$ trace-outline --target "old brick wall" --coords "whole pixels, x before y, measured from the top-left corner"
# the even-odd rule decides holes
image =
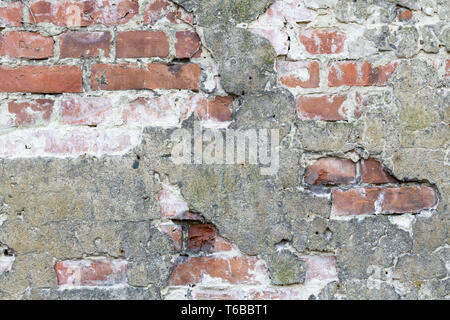
[[[1,0],[0,9],[0,299],[450,299],[450,251],[448,233],[450,82],[450,1],[443,0]],[[279,133],[279,169],[275,175],[261,175],[259,166],[248,161],[225,164],[175,164],[171,159],[172,135],[179,127],[191,131],[199,121],[205,130],[273,129]]]

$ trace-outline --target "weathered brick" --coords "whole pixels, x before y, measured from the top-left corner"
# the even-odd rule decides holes
[[[118,33],[116,40],[116,52],[117,58],[130,58],[153,57],[167,57],[169,54],[169,41],[167,35],[161,31],[128,31]]]
[[[446,72],[445,76],[448,77],[450,77],[450,59],[447,59],[446,62]]]
[[[58,281],[58,285],[71,287],[88,286],[110,286],[120,284],[126,284],[126,277],[127,261],[123,260],[113,260],[99,259],[97,260],[77,260],[57,261],[54,267]]]
[[[0,255],[0,276],[11,271],[15,260],[15,257],[13,256],[6,256]]]
[[[255,257],[240,256],[227,258],[215,256],[208,256],[204,257],[194,257],[188,258],[185,262],[181,262],[177,264],[169,280],[169,285],[188,285],[201,283],[205,277],[212,278],[225,284],[260,284],[260,275],[265,276],[267,271],[262,262]]]
[[[309,184],[346,184],[350,183],[354,181],[356,177],[356,164],[352,161],[348,159],[332,158],[321,158],[307,168],[305,174],[305,182]]]
[[[150,64],[145,67],[140,67],[134,64],[117,64],[113,65],[103,64],[97,64],[92,66],[91,77],[91,86],[93,90],[128,90],[151,89],[181,89],[198,90],[200,78],[200,66],[196,64],[182,64],[176,65],[154,64]]]
[[[300,258],[306,262],[306,275],[305,284],[313,281],[318,281],[329,282],[338,280],[337,271],[336,256],[315,255],[313,256],[304,256]]]
[[[366,183],[379,184],[388,183],[392,183],[399,182],[395,178],[390,175],[387,171],[383,169],[381,163],[374,159],[361,160],[361,178],[362,182]]]
[[[238,287],[232,287],[227,289],[217,290],[194,288],[192,291],[192,297],[196,300],[297,300],[306,299],[300,288],[280,287],[274,288],[268,287],[243,289]]]
[[[278,79],[280,84],[287,87],[293,88],[297,87],[308,88],[314,88],[319,87],[320,80],[319,75],[320,72],[319,67],[319,63],[316,61],[299,61],[295,62],[289,61],[280,61],[277,63]]]
[[[289,42],[288,38],[289,38],[288,34],[284,28],[273,27],[261,26],[253,27],[248,29],[248,30],[269,40],[270,43],[274,49],[277,55],[287,55],[289,47]]]
[[[228,97],[216,96],[214,100],[211,100],[207,98],[199,97],[201,98],[194,97],[190,99],[194,106],[196,112],[202,122],[215,122],[213,123],[222,122],[228,122],[232,120],[232,113],[233,97]]]
[[[30,100],[22,102],[16,101],[10,101],[8,104],[8,112],[15,115],[14,124],[15,126],[32,125],[46,123],[48,123],[53,112],[54,100],[46,99],[38,99],[34,100]]]
[[[385,85],[389,78],[395,71],[398,65],[397,61],[375,67],[369,62],[342,61],[332,63],[329,68],[328,81],[329,86],[333,87],[346,85],[347,86],[380,86]]]
[[[107,58],[110,54],[110,49],[112,38],[110,32],[67,32],[59,37],[60,45],[60,58],[86,58],[102,56]]]
[[[342,52],[343,50],[346,38],[346,35],[340,31],[336,29],[301,29],[299,36],[300,41],[304,46],[306,51],[311,54],[337,54]]]
[[[106,122],[112,117],[112,103],[108,97],[75,97],[61,102],[61,120],[63,124],[78,125],[85,125],[94,126]]]
[[[192,24],[193,20],[193,15],[184,11],[180,8],[177,8],[173,3],[166,0],[152,0],[147,6],[144,11],[144,23],[152,25],[160,21],[178,24],[184,21]]]
[[[206,252],[208,253],[213,252],[228,251],[232,249],[232,246],[230,242],[220,236],[217,229],[213,226],[209,224],[193,224],[189,226],[188,233],[188,249],[194,252]]]
[[[80,67],[72,66],[22,66],[14,68],[10,67],[0,66],[0,92],[20,92],[43,93],[47,93],[82,92],[82,71]]]
[[[9,32],[0,33],[0,56],[7,56],[13,58],[42,59],[48,58],[53,56],[53,48],[54,42],[52,37],[43,36],[37,33],[22,31],[13,31]]]
[[[406,21],[412,19],[413,15],[412,11],[406,8],[402,7],[398,7],[397,10],[397,17],[399,21]]]
[[[224,290],[218,290],[198,289],[196,288],[192,290],[192,297],[196,300],[244,300],[245,296],[245,293],[241,290],[232,289]]]
[[[359,188],[348,190],[334,190],[332,197],[332,214],[340,216],[345,215],[378,214],[409,213],[418,213],[423,210],[429,209],[435,205],[438,199],[436,192],[433,188],[426,186],[405,186],[396,188],[384,188],[380,187],[374,188]]]
[[[124,24],[130,21],[133,17],[139,13],[139,5],[138,0],[110,0],[106,1],[94,0],[48,0],[44,1],[38,0],[33,0],[30,5],[30,21],[33,23],[40,23],[47,22],[55,25],[73,27],[84,26],[82,27],[98,24],[109,26]]]
[[[330,121],[343,120],[347,120],[348,118],[342,105],[346,101],[347,97],[344,95],[326,95],[314,96],[300,96],[297,101],[297,115],[299,119],[308,120],[326,120]]]
[[[17,2],[5,3],[0,3],[0,27],[10,26],[13,27],[20,27],[22,24],[22,18],[21,20],[22,12],[22,5],[20,1],[15,1]]]
[[[200,38],[196,32],[187,30],[188,31],[177,31],[175,35],[176,39],[175,45],[176,55],[177,58],[190,58],[194,56],[200,48],[201,44]]]
[[[159,224],[158,229],[162,232],[166,233],[168,235],[172,238],[174,244],[174,248],[176,251],[180,251],[182,247],[182,226],[171,223],[167,223],[163,224]]]
[[[139,98],[130,102],[130,103],[123,108],[122,115],[123,122],[130,125],[151,126],[176,126],[179,122],[179,116],[175,108],[174,102],[165,97],[156,97],[154,98]]]

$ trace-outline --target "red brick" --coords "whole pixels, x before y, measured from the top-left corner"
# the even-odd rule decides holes
[[[356,177],[356,164],[352,161],[348,159],[332,158],[321,158],[312,165],[306,169],[305,178],[305,182],[308,184],[319,184],[323,185],[330,184],[346,184],[350,183],[354,181]]]
[[[448,77],[450,77],[450,59],[447,59],[446,62],[446,72],[445,76]]]
[[[131,20],[133,17],[139,13],[139,5],[138,0],[107,0],[103,1],[93,0],[49,0],[45,1],[37,0],[33,0],[30,7],[32,14],[30,12],[30,22],[40,23],[47,22],[56,25],[73,27],[84,26],[82,27],[98,24],[109,26],[124,24]]]
[[[248,29],[250,31],[267,39],[270,43],[274,49],[277,55],[287,55],[289,48],[289,38],[288,34],[284,28],[281,29],[278,27],[262,26],[253,27]]]
[[[345,114],[345,110],[341,107],[347,98],[345,95],[323,95],[319,96],[299,96],[297,103],[297,115],[299,119],[306,120],[326,120],[330,121],[343,120],[347,120],[348,118]]]
[[[0,66],[0,92],[20,92],[43,93],[47,93],[82,92],[82,71],[80,67],[72,66],[21,66],[15,68]]]
[[[87,125],[94,126],[105,122],[112,117],[112,104],[109,98],[105,97],[75,97],[64,101],[63,100],[61,107],[61,120],[63,124],[78,125]]]
[[[117,35],[116,44],[116,52],[117,58],[130,58],[153,57],[167,57],[169,54],[169,41],[167,35],[161,31],[128,31],[126,32],[121,32]]]
[[[399,6],[397,9],[397,17],[399,21],[404,21],[412,19],[413,15],[412,11],[406,8],[402,7]]]
[[[242,290],[236,289],[220,290],[216,290],[200,289],[194,288],[191,293],[194,300],[244,300],[245,296],[245,294]]]
[[[259,20],[262,24],[269,25],[277,25],[284,24],[284,22],[288,22],[294,25],[299,22],[308,22],[312,21],[313,15],[313,11],[309,10],[305,5],[302,0],[291,0],[287,1],[281,0],[277,0],[268,8],[265,14],[261,16]]]
[[[185,285],[200,284],[205,277],[210,277],[220,281],[225,284],[260,284],[259,275],[266,275],[266,269],[259,259],[255,257],[242,256],[227,258],[212,256],[205,257],[192,257],[183,262],[178,263],[173,271],[169,281],[169,285]]]
[[[92,66],[91,75],[91,86],[93,90],[117,90],[162,89],[183,89],[198,90],[201,69],[199,65],[195,64],[182,64],[169,66],[164,64],[150,64],[143,68],[133,64],[117,64],[113,65],[103,64],[97,64]]]
[[[340,31],[335,29],[301,29],[299,37],[300,41],[304,46],[306,51],[311,54],[337,54],[342,52],[343,50],[346,38],[346,35]]]
[[[361,160],[361,176],[362,182],[367,183],[377,184],[390,183],[394,183],[399,181],[390,175],[387,171],[383,169],[381,163],[374,159]]]
[[[154,0],[144,9],[144,23],[147,24],[153,25],[158,22],[165,20],[170,23],[178,24],[184,21],[191,24],[193,23],[193,15],[174,5],[173,3],[166,0]]]
[[[347,85],[348,86],[380,86],[385,85],[389,78],[395,71],[398,65],[397,61],[375,67],[370,62],[344,61],[342,62],[338,62],[332,63],[329,69],[328,82],[331,87]]]
[[[8,56],[12,58],[44,59],[53,56],[53,48],[54,42],[52,37],[43,36],[37,33],[21,31],[11,31],[11,32],[0,33],[0,56]]]
[[[214,100],[209,100],[211,99],[201,97],[201,98],[194,97],[190,101],[194,103],[195,110],[201,121],[206,122],[228,122],[232,120],[232,115],[233,97],[228,97],[216,96]]]
[[[110,47],[112,38],[110,32],[67,32],[59,37],[60,43],[60,58],[86,58],[102,56],[105,57],[109,57],[110,53]]]
[[[154,98],[139,98],[133,101],[128,105],[123,108],[122,117],[124,123],[128,124],[146,126],[176,126],[179,122],[179,116],[176,112],[174,102],[165,97],[156,97]]]
[[[297,87],[308,88],[314,88],[319,87],[320,77],[319,63],[315,61],[299,61],[295,62],[289,61],[281,61],[277,63],[278,76],[279,82],[283,85],[287,87],[293,88]]]
[[[176,56],[178,58],[190,58],[200,49],[201,43],[200,38],[196,32],[187,30],[188,31],[177,31],[176,34],[176,44],[175,42]]]
[[[20,27],[22,24],[22,18],[21,20],[22,12],[22,5],[20,1],[15,1],[17,2],[7,3],[0,3],[0,27],[10,26],[13,27]]]
[[[56,156],[78,156],[86,154],[97,156],[122,154],[128,151],[139,143],[140,139],[140,135],[139,131],[126,129],[114,128],[98,130],[97,128],[83,127],[68,127],[59,129],[53,128],[40,128],[29,130],[15,130],[0,136],[0,157],[7,157]]]
[[[58,285],[63,286],[75,287],[82,286],[110,286],[118,284],[126,284],[126,277],[127,261],[121,260],[110,260],[102,259],[100,260],[87,260],[57,261],[54,267],[58,281]]]
[[[302,290],[298,288],[282,287],[275,288],[271,288],[253,289],[249,290],[248,300],[298,300],[305,299],[305,295],[302,295]]]
[[[15,257],[11,256],[3,256],[3,258],[4,259],[0,260],[0,276],[3,274],[8,273],[11,271],[15,260]]]
[[[165,233],[171,237],[174,243],[174,248],[176,251],[180,251],[182,247],[182,228],[180,225],[170,224],[161,224],[157,227],[160,231]]]
[[[425,186],[420,187],[416,186],[407,186],[396,188],[360,188],[348,190],[334,190],[332,200],[332,214],[340,216],[345,215],[377,214],[410,213],[418,213],[425,209],[429,209],[435,205],[437,201],[437,194],[433,188]]]
[[[30,125],[34,125],[40,123],[48,123],[53,112],[54,100],[44,99],[37,99],[23,102],[11,101],[8,104],[8,110],[10,114],[15,114],[15,118],[14,123],[15,126]]]
[[[160,206],[163,219],[164,218],[175,220],[201,220],[201,217],[189,211],[188,204],[179,196],[175,194],[168,191],[161,191],[158,195],[158,199]]]
[[[305,256],[300,258],[306,262],[306,276],[305,283],[313,281],[318,281],[329,282],[338,280],[337,271],[336,258],[335,256],[315,255],[313,256]]]
[[[189,226],[188,233],[188,249],[196,253],[201,252],[206,252],[208,253],[213,252],[228,251],[232,249],[232,244],[228,241],[220,236],[217,230],[214,226],[207,224],[193,224]]]
[[[48,154],[63,155],[75,155],[87,153],[90,154],[110,154],[121,153],[129,149],[133,144],[133,136],[129,133],[125,132],[121,130],[99,131],[88,129],[83,130],[79,129],[73,129],[69,130],[64,130],[64,134],[54,131],[48,131],[36,135],[45,138],[45,147],[44,152]]]

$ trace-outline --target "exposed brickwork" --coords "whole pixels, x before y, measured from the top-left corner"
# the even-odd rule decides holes
[[[304,29],[300,31],[300,41],[304,46],[306,51],[311,54],[333,54],[342,53],[345,42],[346,37],[343,33],[338,30],[316,29]]]
[[[348,86],[380,86],[385,85],[387,81],[394,71],[398,63],[395,62],[375,67],[369,62],[340,62],[332,63],[329,69],[328,83],[330,87],[341,86],[345,85]]]
[[[36,33],[26,32],[16,32],[12,32],[2,33],[0,37],[0,56],[7,56],[13,58],[42,59],[48,58],[53,56],[53,44],[54,42],[52,38],[43,36]]]
[[[0,66],[0,79],[10,79],[7,81],[2,81],[0,84],[0,91],[7,92],[51,93],[76,92],[82,92],[82,73],[81,68],[74,66],[32,66],[10,67]]]
[[[14,122],[15,126],[31,125],[35,125],[41,123],[48,123],[53,112],[54,100],[46,99],[35,99],[37,100],[19,101],[10,101],[8,104],[8,110],[10,113],[15,115]]]
[[[279,82],[283,85],[287,87],[291,87],[314,88],[318,87],[320,82],[319,75],[319,63],[315,61],[309,62],[298,62],[280,61],[277,66],[278,70]]]
[[[350,183],[354,181],[356,176],[356,165],[352,161],[347,159],[329,158],[322,158],[307,168],[305,175],[305,182],[309,184],[345,184]]]
[[[60,45],[60,58],[87,58],[100,56],[107,57],[110,55],[112,37],[110,32],[67,32],[59,37]]]
[[[338,120],[345,120],[348,118],[345,114],[345,111],[342,107],[342,105],[347,98],[345,95],[328,95],[324,96],[299,96],[297,104],[297,114],[300,119],[325,120],[333,121]]]
[[[169,53],[169,42],[165,33],[158,31],[130,31],[128,32],[122,32],[117,35],[116,42],[116,52],[117,58],[133,58],[156,57],[166,57]]]
[[[22,25],[22,18],[21,20],[22,12],[22,5],[18,0],[17,2],[13,2],[9,3],[8,2],[0,4],[0,26],[7,26],[18,27]]]
[[[7,299],[281,299],[448,299],[448,152],[449,130],[448,93],[450,72],[449,11],[445,1],[257,0],[248,1],[216,0],[0,0],[0,300]],[[174,151],[182,145],[191,148],[190,163],[176,163]],[[212,164],[211,155],[224,158],[222,164]],[[246,147],[244,160],[240,159],[242,146]]]
[[[49,1],[33,0],[30,6],[30,20],[34,23],[40,23],[47,22],[59,26],[77,27],[80,26],[89,26],[99,24],[110,26],[125,24],[137,14],[139,13],[139,5],[137,0],[114,0],[105,2],[93,1],[66,0],[62,1],[47,0]]]
[[[122,260],[80,260],[78,261],[58,261],[55,265],[55,270],[58,280],[58,285],[63,285],[72,287],[81,286],[103,286],[114,285],[126,282],[126,272],[127,262]]]
[[[181,89],[198,90],[200,71],[200,67],[196,64],[192,64],[174,65],[170,66],[162,64],[150,64],[144,67],[130,64],[119,64],[113,65],[99,64],[92,66],[91,84],[92,90],[123,90],[156,89]]]
[[[366,160],[362,160],[361,165],[361,178],[362,182],[367,183],[378,184],[389,183],[391,182],[394,183],[398,180],[391,176],[387,171],[383,169],[381,163],[374,159],[368,159]]]

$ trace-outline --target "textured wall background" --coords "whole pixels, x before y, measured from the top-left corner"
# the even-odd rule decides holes
[[[450,295],[450,250],[448,236],[449,155],[450,1],[444,0],[80,0],[2,0],[0,8],[0,299],[370,299],[448,299]],[[171,134],[179,127],[191,129],[197,119],[205,128],[278,129],[280,134],[280,170],[273,176],[261,176],[259,167],[246,162],[233,165],[175,165],[171,160]]]

